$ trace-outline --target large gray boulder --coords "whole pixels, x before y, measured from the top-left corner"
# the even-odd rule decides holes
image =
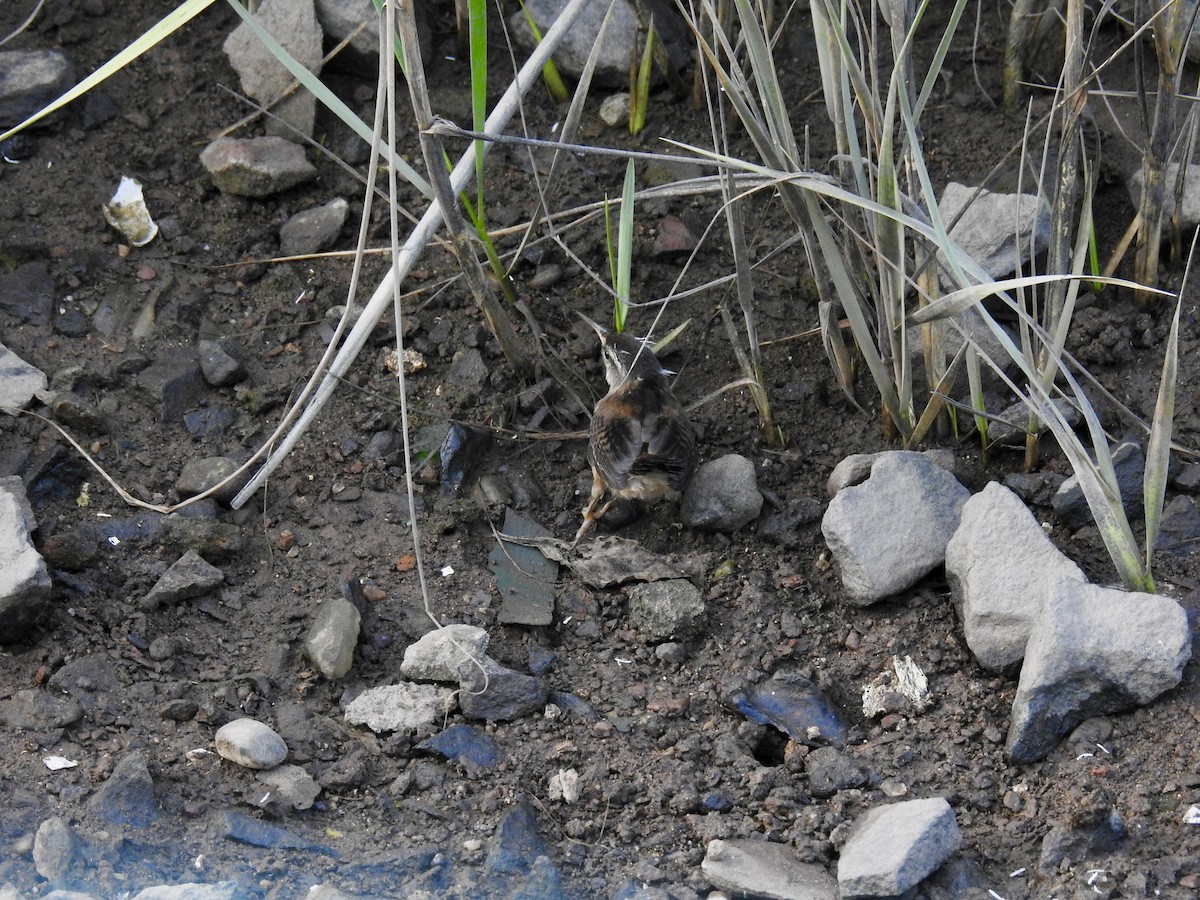
[[[842,850],[837,869],[837,880],[842,898],[873,897],[895,897],[903,894],[935,871],[960,848],[961,838],[953,810],[944,798],[936,797],[902,802],[871,809],[860,818]]]
[[[275,118],[268,118],[265,126],[268,134],[291,137],[297,132],[306,137],[312,137],[315,121],[316,100],[312,93],[301,87],[280,100],[295,80],[291,72],[280,62],[246,23],[242,21],[227,38],[223,48],[232,66],[238,73],[243,91],[261,105],[268,106]],[[290,56],[311,72],[318,73],[321,67],[323,34],[318,23],[313,0],[262,0],[254,14],[255,21],[280,44]]]
[[[1032,628],[1012,710],[1006,747],[1013,762],[1026,763],[1043,758],[1076,726],[1090,717],[1109,714],[1150,701],[1178,684],[1191,653],[1191,634],[1185,611],[1171,598],[1143,593],[1126,592],[1060,578],[1049,593]]]
[[[843,488],[830,502],[822,522],[822,532],[839,567],[847,602],[864,607],[908,588],[944,563],[947,544],[958,526],[961,510],[970,495],[954,476],[919,453],[900,451],[885,454],[872,465],[870,478],[863,483]]]
[[[0,644],[13,642],[25,636],[38,620],[50,595],[52,585],[45,561],[32,544],[30,536],[31,527],[37,527],[28,509],[23,490],[15,494],[11,480],[6,480],[6,485],[0,487]]]
[[[996,672],[1010,667],[1022,660],[1033,622],[1040,616],[1044,600],[1061,578],[1080,584],[1087,582],[1083,572],[1054,546],[1027,507],[1013,491],[993,481],[963,505],[960,524],[946,548],[946,572],[953,599],[962,621],[966,642],[980,664]]]

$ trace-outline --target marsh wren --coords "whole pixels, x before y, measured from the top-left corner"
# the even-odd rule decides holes
[[[655,502],[662,499],[677,500],[693,471],[695,460],[695,436],[691,425],[667,378],[671,373],[662,367],[647,341],[611,331],[581,316],[598,333],[609,391],[597,404],[591,419],[587,456],[592,469],[593,483],[590,499],[574,541],[578,542],[617,500],[633,499]],[[606,493],[610,499],[600,505]]]

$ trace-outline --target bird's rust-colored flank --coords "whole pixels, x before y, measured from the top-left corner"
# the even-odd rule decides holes
[[[628,335],[615,333],[585,318],[600,338],[609,393],[596,404],[589,432],[588,456],[593,476],[592,492],[575,540],[579,541],[617,500],[676,500],[689,479],[695,464],[695,441],[693,429],[669,384],[668,371],[663,368],[648,345]]]

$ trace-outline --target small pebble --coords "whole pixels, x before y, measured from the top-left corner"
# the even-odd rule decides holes
[[[228,723],[217,730],[215,738],[216,750],[222,757],[246,768],[259,769],[269,769],[283,762],[287,755],[288,749],[282,738],[270,727],[253,719],[243,718]]]

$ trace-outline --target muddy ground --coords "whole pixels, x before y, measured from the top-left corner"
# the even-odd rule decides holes
[[[833,869],[848,822],[895,797],[946,796],[964,834],[955,875],[935,891],[939,896],[1185,896],[1200,884],[1200,832],[1183,815],[1200,797],[1197,665],[1158,703],[1100,722],[1103,743],[1066,743],[1038,765],[1010,766],[1001,749],[1016,680],[985,673],[969,655],[941,577],[869,610],[844,604],[814,514],[769,538],[755,524],[728,537],[681,529],[673,510],[662,508],[621,528],[623,534],[692,565],[713,612],[703,637],[662,658],[639,634],[620,590],[596,592],[563,575],[555,626],[502,627],[488,557],[503,510],[468,486],[448,499],[431,468],[420,474],[418,509],[434,607],[443,620],[487,627],[495,659],[524,672],[535,650],[557,654],[546,678],[595,710],[488,725],[504,760],[494,770],[474,771],[415,748],[428,734],[375,735],[341,721],[342,705],[364,687],[396,681],[404,649],[423,629],[399,457],[377,435],[399,430],[396,382],[382,362],[392,334],[383,324],[328,410],[252,504],[217,514],[237,535],[218,561],[226,580],[218,595],[146,612],[137,603],[180,553],[158,534],[64,557],[65,538],[101,516],[142,521],[43,420],[3,419],[2,475],[23,475],[38,517],[37,545],[54,548],[55,595],[38,629],[0,654],[0,700],[46,683],[64,665],[91,656],[97,667],[84,719],[66,729],[8,732],[0,750],[0,879],[35,897],[54,887],[36,873],[29,847],[40,821],[59,814],[87,843],[63,885],[111,897],[161,882],[237,880],[248,896],[297,897],[324,880],[352,894],[410,894],[438,851],[446,879],[427,883],[434,896],[484,895],[484,859],[499,820],[519,801],[529,804],[570,897],[610,897],[632,878],[682,898],[707,893],[699,864],[711,838],[765,836]],[[236,18],[220,3],[104,87],[105,99],[31,135],[22,161],[0,167],[0,267],[40,262],[54,279],[55,312],[43,325],[0,311],[3,343],[51,375],[75,367],[75,388],[104,418],[83,441],[113,478],[146,502],[172,502],[180,468],[193,457],[246,456],[261,444],[322,353],[325,312],[343,302],[351,265],[342,259],[230,266],[273,256],[286,216],[339,195],[350,199],[352,224],[363,207],[360,182],[321,156],[319,180],[263,201],[218,194],[197,160],[209,138],[247,113],[220,45]],[[428,364],[409,381],[414,431],[452,421],[495,428],[496,439],[478,467],[525,513],[564,539],[574,533],[586,483],[583,440],[513,438],[531,422],[543,434],[584,429],[587,418],[560,392],[547,405],[513,377],[443,251],[430,252],[406,285],[412,318],[408,340]],[[784,506],[819,510],[829,469],[848,453],[889,449],[876,416],[855,411],[838,392],[817,337],[815,301],[796,250],[764,266],[757,288],[768,385],[786,447],[766,447],[745,392],[726,392],[695,412],[704,460],[735,451],[755,461],[760,487]],[[188,751],[211,747],[217,726],[246,714],[281,728],[298,762],[324,786],[318,805],[278,823],[335,853],[249,846],[224,837],[218,815],[228,808],[271,819],[242,801],[254,773]],[[981,13],[978,45],[953,52],[945,90],[934,102],[925,133],[935,178],[971,180],[987,172],[1014,142],[1022,126],[998,112],[1001,20],[990,7]],[[814,797],[801,748],[787,749],[728,705],[730,692],[788,666],[816,679],[853,725],[847,753],[870,773],[862,786]],[[1072,343],[1108,388],[1142,415],[1151,410],[1167,324],[1109,291],[1082,313]],[[574,312],[607,319],[608,302],[570,258],[544,243],[515,268],[516,283],[551,347],[598,392],[603,375]],[[238,388],[207,388],[192,407],[196,434],[161,415],[135,383],[138,368],[191,350],[202,337],[235,337],[251,377]],[[111,0],[102,4],[58,3],[8,46],[64,49],[86,73],[162,13],[141,3]],[[716,311],[723,287],[671,304],[663,325],[693,320],[668,361],[685,402],[694,402],[739,375]],[[353,670],[338,683],[322,680],[299,652],[314,609],[350,578],[367,583],[370,608]],[[147,758],[160,812],[150,828],[98,821],[87,801],[131,750]],[[649,252],[666,214],[701,230],[713,212],[707,202],[658,202],[639,207],[635,291],[644,298],[667,296],[682,260]],[[897,655],[910,655],[928,674],[933,704],[881,722],[862,719],[858,694]],[[99,210],[124,174],[140,178],[163,233],[149,246],[125,254]],[[804,15],[789,38],[798,121],[810,120],[816,161],[829,156]],[[443,114],[463,122],[465,65],[455,60],[452,19],[435,13],[431,80]],[[1195,295],[1184,302],[1177,441],[1200,446]],[[524,222],[534,205],[530,176],[516,156],[499,152],[489,164],[497,224]],[[1084,830],[1117,812],[1125,835],[1113,845],[1042,868],[1043,840],[1055,825]],[[560,188],[563,207],[619,192],[623,162],[579,159]],[[661,137],[704,142],[705,120],[667,93],[655,95],[641,148]],[[1116,579],[1093,529],[1073,533],[1036,508],[1060,546],[1099,583]],[[1000,451],[985,466],[975,442],[946,440],[970,489],[1019,469],[1020,456]],[[1122,184],[1109,176],[1098,197],[1100,241],[1110,248],[1133,215]],[[1196,553],[1159,557],[1160,575],[1191,612],[1199,605]],[[607,272],[602,225],[595,221],[567,237],[574,252],[595,271]],[[780,209],[767,203],[752,220],[755,252],[778,246],[788,233]],[[488,375],[464,390],[447,379],[456,350],[481,347]],[[332,81],[355,109],[369,109],[374,79],[338,71]],[[571,767],[581,773],[582,797],[571,806],[548,796],[549,777]],[[539,94],[526,111],[531,130],[545,136],[561,113]],[[716,249],[692,266],[686,286],[732,271]],[[317,137],[335,153],[348,147],[346,128],[322,115]],[[627,146],[629,137],[597,120],[592,102],[586,139]],[[132,325],[148,297],[156,301],[152,334],[134,339]],[[550,263],[564,271],[546,287],[530,287],[533,274]],[[0,8],[0,31],[16,27],[25,3]],[[41,761],[50,752],[80,763],[53,773]],[[118,323],[102,333],[95,313],[107,303]],[[1051,447],[1040,471],[1068,471]],[[384,269],[375,256],[363,280],[372,289]],[[337,248],[352,247],[356,226],[346,225]],[[633,331],[653,312],[635,310]]]

